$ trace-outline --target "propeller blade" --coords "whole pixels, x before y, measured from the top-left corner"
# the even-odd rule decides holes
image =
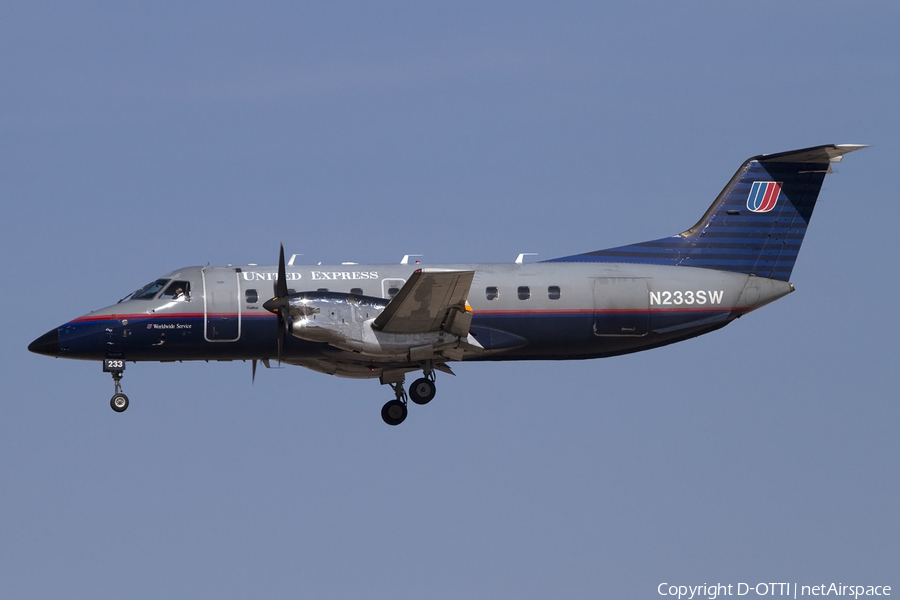
[[[290,302],[286,279],[286,269],[283,244],[281,244],[277,279],[274,284],[274,290],[275,296],[263,303],[263,308],[277,316],[278,326],[278,352],[277,357],[280,365],[282,360],[285,335],[290,332],[289,312],[290,306]]]
[[[274,286],[275,297],[285,297],[288,295],[288,291],[286,279],[286,270],[283,244],[281,244],[277,279]]]
[[[289,331],[289,308],[290,302],[287,296],[273,298],[265,302],[262,306],[267,310],[275,314],[277,318],[277,328],[278,354],[277,356],[279,364],[282,362],[282,354],[285,336]]]
[[[253,358],[252,363],[252,375],[251,384],[255,383],[255,378],[257,367],[257,360]]]

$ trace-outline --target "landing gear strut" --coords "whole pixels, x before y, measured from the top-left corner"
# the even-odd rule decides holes
[[[125,411],[129,405],[129,399],[122,391],[121,381],[125,367],[125,361],[120,359],[105,359],[103,365],[103,371],[111,373],[115,387],[115,392],[110,401],[110,405],[113,410],[120,413]]]
[[[404,421],[408,414],[406,393],[403,388],[403,381],[390,384],[395,393],[395,399],[388,402],[384,405],[381,412],[384,422],[389,425],[394,426],[398,425]]]

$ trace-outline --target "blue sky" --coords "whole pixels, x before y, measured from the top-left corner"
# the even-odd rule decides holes
[[[0,415],[0,597],[39,598],[440,598],[655,597],[658,584],[789,582],[900,586],[898,487],[897,265],[895,243],[900,212],[889,176],[900,156],[898,7],[892,3],[814,3],[215,3],[4,3],[0,10],[0,183],[3,211],[3,398]],[[97,365],[28,354],[29,341],[182,265],[275,262],[280,242],[307,262],[397,262],[405,254],[423,254],[429,262],[510,261],[526,250],[544,259],[670,235],[692,226],[746,157],[827,143],[871,144],[846,158],[828,178],[792,278],[797,292],[708,336],[641,354],[597,361],[458,365],[456,377],[440,376],[438,398],[395,429],[383,425],[378,412],[391,393],[376,382],[342,380],[296,368],[261,371],[251,386],[249,363],[131,364],[123,381],[132,406],[121,416],[108,409],[113,382]]]

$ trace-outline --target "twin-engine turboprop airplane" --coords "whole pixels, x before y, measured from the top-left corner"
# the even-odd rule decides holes
[[[845,154],[864,147],[860,145],[828,145],[750,158],[741,166],[695,227],[672,237],[529,264],[464,264],[435,267],[396,265],[293,266],[285,263],[283,246],[277,266],[186,267],[166,274],[111,306],[70,321],[35,340],[28,350],[49,356],[103,361],[103,370],[112,374],[116,389],[110,405],[119,413],[129,406],[120,384],[126,361],[252,360],[254,377],[258,360],[267,365],[271,359],[342,377],[375,378],[392,387],[396,397],[382,407],[383,421],[396,426],[407,417],[407,399],[426,405],[435,395],[435,371],[453,373],[447,363],[470,360],[551,360],[600,358],[655,348],[717,330],[742,315],[794,291],[789,279],[826,173]],[[423,371],[405,394],[404,382],[407,372]],[[275,297],[263,300],[271,285]]]

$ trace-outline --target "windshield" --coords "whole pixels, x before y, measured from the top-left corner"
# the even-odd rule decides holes
[[[131,299],[153,299],[168,282],[170,280],[164,279],[158,279],[135,292],[131,295]]]

